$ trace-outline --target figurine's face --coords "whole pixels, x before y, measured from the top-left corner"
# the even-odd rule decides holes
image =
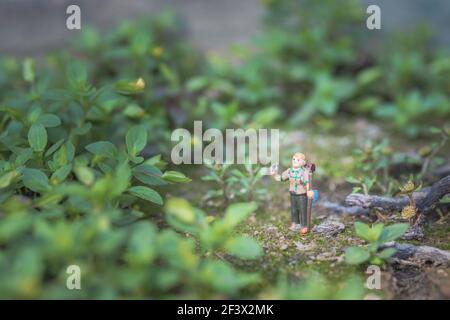
[[[298,168],[304,166],[306,163],[304,158],[298,155],[294,155],[292,159],[292,167],[294,168]]]

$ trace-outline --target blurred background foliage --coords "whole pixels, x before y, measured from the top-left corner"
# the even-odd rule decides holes
[[[202,119],[205,126],[219,128],[245,127],[264,128],[276,126],[288,130],[305,127],[334,131],[334,119],[343,118],[348,125],[353,117],[366,117],[384,124],[389,131],[410,138],[427,137],[431,127],[441,127],[450,117],[450,56],[428,47],[429,35],[419,29],[389,40],[380,52],[371,52],[364,43],[369,40],[357,32],[365,26],[364,11],[358,1],[265,0],[265,28],[252,47],[233,47],[231,60],[212,53],[203,55],[183,40],[181,27],[173,13],[166,11],[157,16],[137,21],[124,21],[105,38],[92,28],[83,28],[82,35],[70,49],[53,53],[41,61],[2,56],[0,60],[0,296],[6,298],[202,298],[243,297],[260,283],[260,275],[234,267],[225,257],[234,256],[240,259],[262,259],[263,251],[257,242],[234,231],[256,208],[255,202],[231,203],[222,216],[210,215],[179,198],[166,199],[165,194],[180,183],[194,183],[182,173],[172,170],[166,161],[171,148],[170,135],[174,128],[191,126],[194,119]],[[360,279],[350,278],[338,292],[321,276],[316,275],[301,286],[289,286],[282,279],[261,294],[279,298],[362,298]],[[255,168],[230,169],[230,177],[218,176],[210,166],[209,180],[221,186],[207,196],[227,196],[227,186],[237,184],[242,191],[226,201],[260,201],[260,195],[252,191],[260,176]],[[81,266],[83,291],[70,291],[65,288],[66,267],[73,264]]]

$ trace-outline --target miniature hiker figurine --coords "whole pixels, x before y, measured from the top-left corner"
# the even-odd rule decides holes
[[[311,188],[312,173],[315,169],[314,163],[310,165],[306,164],[306,158],[304,154],[298,152],[293,155],[292,162],[292,167],[286,170],[279,176],[277,165],[272,165],[270,173],[276,181],[285,181],[289,180],[290,184],[289,191],[290,191],[291,211],[291,217],[292,223],[289,229],[295,231],[300,230],[301,234],[305,234],[309,231],[311,218],[311,208],[314,196],[314,193]]]

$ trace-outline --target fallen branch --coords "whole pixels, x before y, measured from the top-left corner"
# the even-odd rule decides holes
[[[421,200],[417,203],[417,207],[421,212],[425,213],[429,211],[434,208],[435,204],[437,204],[441,198],[450,193],[450,174],[437,182],[433,184],[426,196]]]
[[[431,171],[426,177],[429,179],[433,181],[435,181],[444,177],[448,175],[450,175],[450,164],[448,164]]]
[[[354,207],[345,206],[335,203],[326,201],[321,204],[321,206],[330,211],[336,214],[340,214],[359,215],[368,215],[370,211],[370,209],[360,207],[352,206]]]
[[[349,206],[353,206],[371,209],[378,209],[384,211],[401,211],[403,207],[409,204],[409,200],[407,196],[399,197],[392,197],[356,194],[349,194],[345,200],[345,204]],[[417,205],[417,209],[422,213],[430,212],[441,198],[450,193],[450,174],[432,185],[431,188],[422,189],[422,191],[413,193],[413,197]]]
[[[450,251],[442,250],[434,247],[428,246],[416,246],[409,244],[392,243],[381,246],[380,249],[391,247],[396,249],[396,253],[394,254],[393,258],[401,261],[408,261],[418,266],[439,266],[450,267]]]

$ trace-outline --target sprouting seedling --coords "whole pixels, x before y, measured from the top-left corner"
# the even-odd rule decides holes
[[[413,194],[416,190],[420,189],[420,186],[416,186],[412,180],[409,180],[408,182],[401,187],[400,188],[400,194],[402,194],[406,195],[409,199],[409,205],[405,206],[402,210],[401,214],[402,218],[409,220],[412,223],[414,219],[417,215],[417,209],[415,200],[413,196]]]

